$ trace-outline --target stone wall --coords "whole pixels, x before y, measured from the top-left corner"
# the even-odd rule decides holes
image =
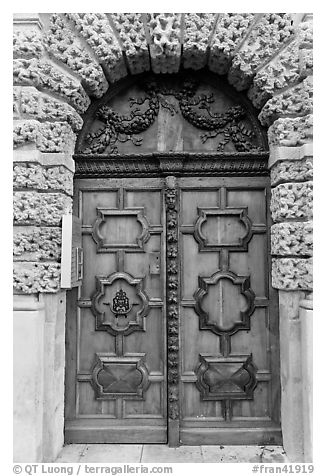
[[[56,320],[62,323],[64,318],[60,288],[61,215],[71,211],[74,165],[71,157],[76,137],[83,124],[82,116],[93,100],[101,97],[113,83],[129,74],[137,74],[151,69],[155,73],[175,73],[182,67],[196,70],[205,67],[219,74],[226,74],[231,85],[246,93],[255,106],[260,109],[259,119],[263,125],[269,127],[270,161],[272,189],[271,208],[274,223],[272,227],[272,285],[284,293],[301,293],[312,290],[312,207],[311,203],[312,191],[312,23],[310,14],[258,13],[138,14],[71,13],[67,14],[14,14],[14,93],[13,99],[14,119],[13,141],[14,145],[14,287],[18,302],[23,294],[33,307],[34,300],[40,301],[40,295],[51,293],[59,310]],[[44,437],[43,441],[52,441],[53,450],[47,452],[34,443],[34,452],[27,448],[21,459],[26,461],[51,459],[59,445],[53,434]],[[46,306],[39,311],[38,323],[43,322],[43,337],[53,343],[54,334],[45,330],[50,318],[44,315],[50,310]],[[18,407],[16,424],[28,427],[30,421]],[[20,348],[20,355],[28,354],[32,340],[25,339]],[[292,312],[289,304],[281,311],[281,321]],[[32,352],[39,352],[38,361],[43,361],[43,351],[37,346]],[[288,428],[285,432],[287,440],[297,436]],[[50,401],[48,405],[51,416],[55,410]],[[63,388],[59,386],[60,397],[63,402]],[[31,381],[37,374],[31,369]],[[49,370],[53,362],[45,361]],[[18,323],[23,315],[17,314]],[[22,371],[17,364],[18,375]]]
[[[312,291],[312,248],[313,244],[312,227],[312,143],[296,147],[272,147],[270,158],[272,192],[271,205],[271,211],[274,224],[271,230],[272,252],[273,257],[272,278],[273,287],[285,290],[299,290]],[[269,130],[270,138],[275,137],[273,128]]]
[[[128,74],[135,74],[152,69],[154,73],[176,73],[182,67],[196,69],[206,66],[214,72],[228,75],[229,82],[238,90],[245,90],[255,106],[261,109],[259,117],[262,124],[269,127],[269,141],[271,149],[272,215],[275,224],[272,229],[273,285],[278,289],[312,289],[311,261],[311,204],[312,154],[303,156],[296,148],[312,141],[312,23],[309,15],[301,14],[96,14],[76,14],[33,14],[25,20],[23,15],[16,15],[14,37],[14,146],[15,150],[14,181],[15,264],[14,269],[14,288],[20,292],[56,292],[59,287],[59,231],[61,215],[71,209],[73,166],[70,159],[77,134],[82,125],[82,116],[92,100],[100,97],[110,88],[108,81],[115,82]],[[53,231],[54,243],[48,238]]]

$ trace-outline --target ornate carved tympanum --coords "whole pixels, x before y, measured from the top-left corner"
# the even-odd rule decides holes
[[[110,91],[99,104],[91,108],[91,117],[87,120],[77,148],[79,153],[88,154],[111,154],[132,152],[138,149],[146,151],[174,150],[214,150],[220,152],[262,152],[265,148],[264,139],[257,126],[255,117],[245,99],[236,96],[233,90],[223,83],[217,85],[215,80],[209,80],[210,75],[190,74],[172,75],[142,76],[135,84],[128,94],[121,92],[118,99],[111,100]],[[163,132],[167,128],[180,136],[170,148],[167,144],[163,145],[159,142],[167,135]],[[150,130],[151,134],[146,133]]]

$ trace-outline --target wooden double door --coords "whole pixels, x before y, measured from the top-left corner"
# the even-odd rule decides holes
[[[80,179],[76,181],[75,210],[82,222],[83,274],[82,284],[69,292],[67,317],[65,437],[67,443],[168,443],[173,446],[180,444],[281,444],[279,409],[280,394],[277,302],[270,285],[269,252],[268,177],[235,178],[221,177],[163,177],[159,178],[136,178]]]

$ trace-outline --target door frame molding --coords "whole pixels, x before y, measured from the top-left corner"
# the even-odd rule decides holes
[[[209,152],[205,153],[189,152],[161,152],[137,154],[74,154],[75,166],[75,173],[74,178],[100,178],[113,177],[117,178],[136,177],[156,177],[172,175],[179,176],[269,176],[268,162],[269,158],[269,151],[264,152]]]

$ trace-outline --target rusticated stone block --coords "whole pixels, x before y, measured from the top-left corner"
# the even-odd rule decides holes
[[[52,262],[48,263],[20,262],[14,263],[13,276],[13,281],[14,289],[28,294],[41,292],[48,293],[57,292],[60,287],[60,264]]]
[[[72,131],[70,126],[63,122],[46,122],[40,124],[39,131],[39,136],[37,141],[37,145],[39,149],[43,152],[72,152],[74,149],[76,137]]]
[[[216,14],[208,13],[186,13],[184,16],[184,30],[183,53],[183,66],[186,68],[190,68],[196,70],[202,68],[206,65],[207,57],[206,53],[214,24]]]
[[[44,43],[48,52],[60,61],[64,63],[73,71],[81,77],[85,86],[90,94],[96,97],[102,97],[108,88],[108,84],[106,80],[103,72],[100,66],[87,52],[76,35],[74,35],[72,31],[66,23],[63,16],[59,14],[53,14],[51,18],[51,24],[49,33],[44,38]]]
[[[274,186],[282,182],[286,182],[307,181],[312,180],[313,176],[313,161],[312,157],[307,157],[301,160],[292,160],[280,161],[275,164],[271,169],[270,175],[271,177],[271,185]]]
[[[35,120],[31,120],[27,121],[22,121],[14,126],[13,137],[13,144],[15,149],[28,143],[35,143],[38,149],[43,152],[72,152],[74,148],[76,137],[72,131],[70,126],[64,122],[47,122],[41,123]]]
[[[312,218],[312,181],[299,183],[287,183],[281,184],[272,189],[271,208],[272,218],[274,222],[281,222],[290,219],[308,219]]]
[[[312,22],[307,22],[299,25],[297,30],[295,39],[275,58],[258,72],[253,80],[253,84],[248,92],[248,96],[252,101],[255,107],[260,108],[264,103],[281,89],[301,80],[306,77],[312,74],[313,65],[312,36]]]
[[[303,259],[297,258],[274,258],[272,261],[272,286],[277,289],[290,290],[312,290],[313,285],[312,264],[312,258]]]
[[[29,142],[36,142],[38,133],[39,125],[38,121],[31,120],[29,121],[25,121],[15,125],[13,132],[13,144],[14,148],[18,147],[25,144]]]
[[[67,101],[80,113],[84,113],[90,104],[90,100],[80,83],[75,79],[65,74],[51,63],[48,61],[34,59],[14,59],[13,64],[13,73],[14,85],[29,86],[34,86],[38,88],[43,88],[61,96]]]
[[[167,13],[147,13],[147,21],[150,37],[150,50],[152,69],[155,73],[174,73],[178,72],[180,64],[181,52],[180,30],[181,26],[181,14]]]
[[[274,121],[280,117],[289,115],[292,116],[304,116],[312,113],[313,107],[313,98],[312,77],[310,76],[298,85],[268,100],[258,116],[260,121],[264,125],[271,125]]]
[[[287,222],[275,224],[271,227],[271,239],[272,255],[283,256],[290,256],[294,255],[301,256],[312,256],[313,246],[313,232],[312,221],[307,222]]]
[[[38,165],[28,164],[21,164],[17,165],[14,165],[13,170],[13,183],[14,189],[26,188],[37,189],[41,189],[45,187],[44,179],[44,175],[42,166]]]
[[[72,21],[76,29],[92,49],[102,65],[111,82],[114,82],[127,75],[127,72],[123,57],[122,51],[110,25],[106,14],[102,13],[69,13],[65,16]]]
[[[39,111],[38,118],[41,120],[52,120],[65,121],[71,126],[74,131],[78,131],[82,128],[83,122],[81,116],[77,113],[73,107],[66,103],[57,100],[49,96],[41,94],[39,100]],[[26,96],[22,95],[22,108],[24,104],[25,106],[24,100]]]
[[[62,166],[56,167],[50,167],[44,169],[44,176],[45,180],[44,181],[46,189],[50,190],[61,190],[71,196],[73,195],[73,173]]]
[[[208,63],[210,70],[219,74],[226,74],[230,63],[235,54],[235,50],[254,21],[255,15],[252,13],[245,13],[241,14],[233,13],[223,13],[219,15],[218,22],[211,43]]]
[[[312,141],[313,133],[313,114],[306,115],[308,116],[293,118],[280,118],[275,121],[268,130],[268,138],[270,146],[285,146],[292,147],[299,146]]]
[[[20,99],[20,88],[16,87],[14,87],[13,90],[13,119],[19,119],[20,115],[20,109],[19,105]]]
[[[70,125],[74,131],[80,130],[83,124],[82,119],[72,106],[64,102],[45,94],[40,93],[35,87],[27,87],[29,86],[19,87],[14,87],[14,101],[17,100],[17,111],[18,117],[22,119],[29,118],[40,120],[57,120],[62,122],[65,121]]]
[[[42,56],[44,51],[41,37],[40,33],[34,30],[25,30],[21,31],[14,31],[13,36],[13,58],[25,58],[27,59],[32,58],[38,58]]]
[[[61,256],[61,228],[55,227],[47,227],[25,226],[26,227],[14,226],[13,252],[15,261],[37,261],[41,260],[50,261],[50,260],[59,261]]]
[[[35,119],[39,119],[39,111],[40,107],[39,104],[40,92],[34,87],[25,86],[23,87],[17,87],[16,85],[15,90],[17,91],[20,105],[19,109],[20,117],[26,116]]]
[[[39,193],[35,191],[33,192],[14,192],[13,210],[14,214],[14,223],[18,225],[28,224],[37,225],[48,224],[46,225],[58,226],[61,221],[62,215],[71,211],[72,199],[66,195],[61,193]]]
[[[14,189],[20,189],[24,188],[28,189],[51,190],[60,190],[71,196],[73,193],[73,173],[65,167],[61,166],[45,168],[38,164],[20,164],[15,163],[13,170],[13,177]]]
[[[144,25],[142,19],[142,14],[138,13],[112,13],[110,15],[114,25],[119,34],[126,56],[127,63],[132,74],[138,74],[150,70],[150,65],[149,54],[145,31]]]
[[[250,84],[258,67],[264,63],[282,47],[284,43],[290,39],[294,32],[291,15],[287,13],[265,13],[252,30],[242,46],[235,56],[228,74],[229,82],[239,91],[246,89]]]

